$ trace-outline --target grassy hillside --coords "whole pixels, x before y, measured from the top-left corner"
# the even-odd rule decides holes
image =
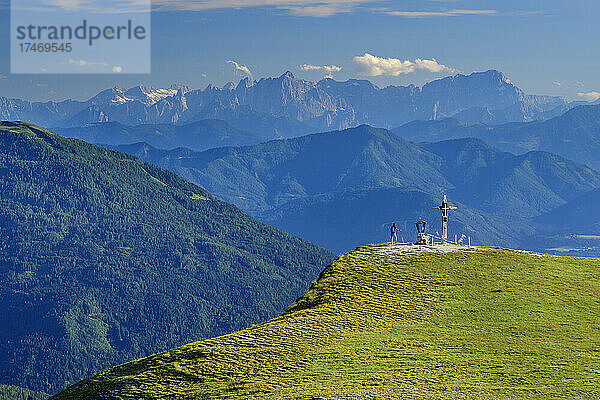
[[[420,252],[418,247],[380,245],[360,248],[339,258],[326,269],[305,295],[289,307],[283,315],[270,321],[233,334],[190,344],[168,352],[120,366],[79,383],[52,398],[58,400],[90,398],[151,399],[312,399],[422,398],[427,399],[529,399],[596,398],[600,395],[600,317],[598,259],[570,258],[526,253],[494,248],[462,248],[450,253]]]
[[[54,393],[78,380],[117,364],[166,350],[198,339],[225,334],[268,319],[281,313],[289,303],[302,294],[332,256],[328,251],[256,221],[233,206],[213,198],[208,192],[163,169],[144,163],[132,156],[63,137],[30,124],[3,122],[0,126],[0,310],[0,382]]]
[[[37,392],[15,386],[5,385],[0,384],[0,400],[42,400],[46,399],[50,396],[41,392]]]

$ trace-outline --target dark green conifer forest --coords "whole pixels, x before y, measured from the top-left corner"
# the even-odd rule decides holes
[[[0,382],[52,394],[85,377],[115,365],[194,341],[239,330],[277,315],[301,295],[333,256],[330,252],[257,221],[230,204],[217,200],[204,190],[165,170],[140,161],[132,156],[63,137],[29,124],[2,122],[0,128]]]

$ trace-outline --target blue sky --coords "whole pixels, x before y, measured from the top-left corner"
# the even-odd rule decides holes
[[[238,81],[250,72],[254,79],[279,75],[288,70],[300,77],[315,81],[329,74],[339,81],[354,78],[368,79],[380,86],[419,84],[450,74],[493,69],[501,70],[517,85],[530,93],[560,95],[572,99],[584,98],[577,93],[587,93],[587,99],[600,95],[600,62],[595,29],[600,12],[600,2],[590,0],[478,1],[463,0],[409,1],[323,0],[155,0],[152,16],[152,75],[109,74],[57,75],[10,75],[9,32],[10,12],[0,1],[0,45],[3,55],[0,60],[0,96],[15,97],[36,100],[86,99],[102,89],[118,85],[125,87],[141,84],[162,87],[178,83],[201,89],[210,83],[221,86],[229,81]],[[64,6],[85,4],[85,0],[43,0]]]

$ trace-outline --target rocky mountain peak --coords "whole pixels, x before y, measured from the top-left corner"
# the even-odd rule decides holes
[[[249,78],[250,77],[246,77],[241,80],[240,81],[237,86],[236,89],[248,88],[254,85],[254,81]]]
[[[290,71],[289,70],[287,71],[278,78],[280,79],[295,79],[295,78],[294,74]]]
[[[222,89],[225,91],[231,91],[235,89],[236,88],[236,84],[234,82],[230,81],[224,85]]]
[[[265,78],[255,81],[248,77],[237,83],[229,83],[221,89],[213,85],[208,85],[205,90],[191,91],[181,88],[188,98],[189,116],[208,115],[219,115],[223,119],[234,118],[239,106],[243,106],[247,112],[289,119],[299,123],[305,123],[318,130],[341,129],[366,123],[383,127],[394,127],[416,120],[441,119],[454,116],[461,121],[496,123],[545,119],[558,115],[554,110],[565,111],[570,108],[565,100],[556,97],[527,95],[517,87],[503,74],[495,69],[466,75],[459,74],[430,82],[421,88],[413,85],[378,87],[369,81],[353,79],[341,83],[329,78],[314,82],[297,78],[290,70],[277,77]],[[31,112],[33,103],[26,102],[9,106],[0,104],[0,114],[3,118],[33,121],[51,126],[64,124],[92,104],[98,105],[110,119],[126,123],[145,123],[181,121],[176,109],[144,110],[162,100],[177,95],[180,87],[172,86],[164,90],[140,85],[125,91],[118,87],[105,90],[80,106],[73,102],[63,102],[50,106],[41,106],[40,111]],[[108,109],[133,102],[139,103],[134,107],[126,107],[114,112]]]

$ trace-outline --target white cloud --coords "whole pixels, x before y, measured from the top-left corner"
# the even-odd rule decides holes
[[[267,7],[281,10],[295,16],[310,17],[326,17],[338,14],[351,12],[368,4],[382,3],[382,0],[152,0],[152,11],[200,11]],[[122,13],[149,12],[148,0],[41,0],[37,2],[32,2],[35,6],[26,7],[13,5],[12,9],[27,10],[45,12],[61,10],[82,12],[105,13]],[[369,7],[369,11],[380,12],[396,16],[414,18],[474,15],[489,15],[522,16],[545,14],[547,11],[529,11],[499,12],[495,10],[475,10],[463,9],[415,11],[398,11],[380,7]],[[0,0],[0,10],[9,8],[10,1]],[[432,0],[431,1],[447,2],[455,0]]]
[[[356,56],[353,60],[358,66],[361,73],[367,76],[398,76],[405,74],[413,73],[417,70],[423,70],[435,73],[443,72],[452,73],[457,71],[447,66],[440,64],[434,59],[429,60],[425,59],[415,59],[414,61],[391,58],[382,58],[366,53],[362,56]]]
[[[437,60],[433,59],[429,60],[425,59],[416,59],[414,62],[417,69],[424,70],[435,73],[444,72],[453,73],[457,71],[454,69],[438,63]]]
[[[0,80],[5,80],[9,78],[5,75],[0,75]]]
[[[342,13],[347,13],[352,11],[355,6],[351,4],[347,5],[343,4],[322,4],[324,5],[304,6],[280,7],[288,10],[290,14],[297,16],[314,17],[322,18]]]
[[[579,81],[577,81],[576,83],[575,81],[575,86],[579,88],[583,88],[585,86],[583,82]]]
[[[402,17],[413,18],[440,17],[453,17],[471,15],[494,15],[499,13],[495,10],[478,10],[456,9],[451,10],[437,11],[385,11],[385,14]]]
[[[317,66],[308,64],[304,64],[299,66],[299,69],[303,71],[317,71],[325,73],[326,77],[332,77],[333,74],[342,70],[342,68],[338,66],[332,65]]]
[[[69,65],[74,65],[82,67],[95,66],[106,66],[107,64],[108,63],[102,62],[90,62],[82,59],[80,60],[69,59]]]
[[[231,60],[225,62],[231,64],[234,66],[235,70],[235,71],[239,71],[245,74],[250,78],[252,78],[252,74],[250,70],[247,66],[243,65],[240,64],[235,61]]]
[[[271,7],[284,10],[293,15],[300,16],[325,17],[341,13],[349,12],[363,4],[376,2],[380,0],[152,0],[153,8],[158,11],[182,10],[189,11],[218,10],[216,9],[237,9],[253,7]]]
[[[561,87],[562,85],[562,83],[558,81],[554,81],[553,84],[554,86]]]
[[[18,5],[14,5],[13,8],[21,11],[52,12],[60,11],[79,12],[102,13],[125,13],[150,12],[150,3],[146,0],[41,0],[22,3]]]
[[[84,10],[90,6],[89,2],[82,0],[46,0],[41,2],[42,4],[55,7],[61,9],[65,10],[72,11]]]
[[[591,91],[589,92],[581,92],[577,93],[577,97],[578,95],[583,100],[592,102],[597,100],[600,99],[600,92],[595,91]]]
[[[112,71],[118,73],[122,72],[122,67],[120,66],[114,66],[112,69]]]

